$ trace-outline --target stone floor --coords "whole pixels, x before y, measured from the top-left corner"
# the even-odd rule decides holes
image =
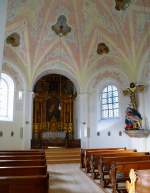
[[[99,187],[87,176],[80,170],[79,165],[80,164],[51,164],[53,165],[48,165],[48,169],[50,176],[50,193],[104,193],[104,191]]]

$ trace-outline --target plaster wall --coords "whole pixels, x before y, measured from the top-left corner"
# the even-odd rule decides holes
[[[1,72],[2,67],[3,55],[4,44],[5,36],[5,27],[6,23],[7,9],[7,0],[1,0],[0,3],[0,74]]]
[[[17,149],[23,149],[24,147],[24,137],[23,133],[24,129],[24,101],[25,97],[24,92],[25,85],[21,76],[17,70],[18,69],[15,69],[14,65],[12,65],[5,63],[4,62],[2,71],[12,78],[14,82],[14,100],[13,117],[13,121],[0,121],[0,131],[2,134],[2,136],[0,136],[0,150]],[[21,92],[23,97],[19,98],[19,92]],[[13,134],[13,135],[10,134],[14,133]]]
[[[23,141],[23,130],[24,126],[23,111],[23,99],[21,100],[19,100],[18,95],[19,89],[15,87],[14,100],[14,110],[13,115],[14,113],[13,119],[14,120],[10,122],[8,121],[1,121],[0,124],[0,131],[2,132],[2,136],[0,138],[0,150],[17,149],[22,149],[24,148]],[[13,136],[11,136],[11,134],[13,131]]]

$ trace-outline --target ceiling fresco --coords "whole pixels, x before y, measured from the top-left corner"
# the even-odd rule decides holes
[[[49,65],[50,68],[55,63],[71,73],[80,80],[79,81],[83,86],[90,77],[97,76],[105,66],[117,67],[124,72],[125,72],[131,81],[136,81],[138,72],[138,69],[147,64],[150,60],[150,0],[132,0],[128,8],[124,10],[117,11],[115,8],[115,0],[8,0],[8,12],[6,32],[6,37],[12,33],[17,32],[20,36],[20,45],[17,47],[13,47],[9,44],[5,43],[5,58],[19,66],[26,75],[29,84],[31,84],[34,77],[40,68]],[[50,27],[57,22],[57,18],[61,15],[65,15],[68,24],[71,28],[71,32],[66,35],[67,36],[60,37],[54,33]],[[101,55],[97,54],[97,46],[100,42],[104,42],[109,47],[109,53]]]

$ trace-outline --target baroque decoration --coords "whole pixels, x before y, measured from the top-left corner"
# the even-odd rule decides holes
[[[18,47],[20,44],[20,35],[19,34],[15,32],[16,33],[13,33],[6,38],[7,45],[8,44],[9,44],[13,47]]]
[[[103,54],[107,54],[109,52],[109,48],[108,47],[105,43],[102,42],[98,44],[97,49],[97,53],[101,55]]]
[[[136,85],[133,81],[131,84],[130,82],[130,87],[123,91],[123,93],[125,96],[128,95],[130,96],[130,103],[126,110],[125,122],[126,126],[125,128],[126,130],[131,129],[142,129],[142,117],[140,113],[138,112],[137,107],[137,100],[136,96],[138,92],[140,92],[144,91],[144,85]]]
[[[59,36],[61,37],[67,35],[70,31],[71,33],[71,28],[72,27],[68,26],[66,17],[64,15],[60,15],[57,20],[56,24],[52,26],[52,30]]]
[[[115,0],[116,6],[115,4],[115,9],[119,11],[122,10],[124,10],[128,8],[131,2],[131,0]]]

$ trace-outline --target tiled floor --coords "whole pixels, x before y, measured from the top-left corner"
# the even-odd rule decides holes
[[[48,169],[50,176],[50,192],[53,193],[104,193],[95,183],[80,170],[79,165],[80,164],[51,164],[53,165],[48,165]]]

